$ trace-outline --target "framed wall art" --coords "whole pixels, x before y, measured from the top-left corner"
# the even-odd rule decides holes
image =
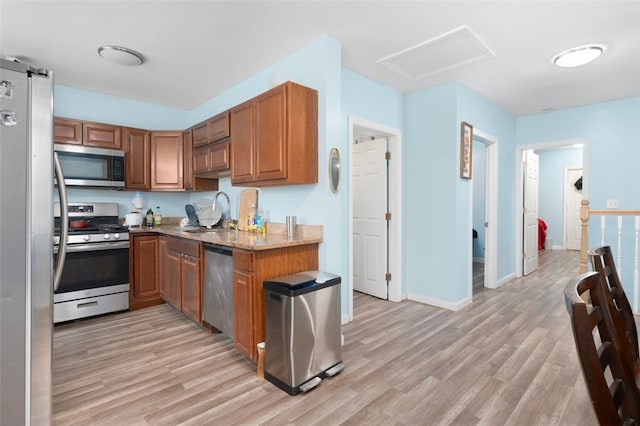
[[[461,139],[460,162],[460,177],[466,179],[471,179],[472,175],[472,149],[473,127],[469,124],[465,122],[461,122]]]

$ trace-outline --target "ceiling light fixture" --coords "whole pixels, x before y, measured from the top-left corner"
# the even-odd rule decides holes
[[[566,50],[558,54],[553,58],[553,62],[556,66],[564,68],[571,68],[581,66],[591,62],[599,57],[603,52],[605,47],[601,45],[591,44],[576,47]]]
[[[131,49],[125,47],[109,45],[98,47],[97,53],[104,59],[110,62],[121,65],[132,66],[142,65],[144,61],[143,55]]]

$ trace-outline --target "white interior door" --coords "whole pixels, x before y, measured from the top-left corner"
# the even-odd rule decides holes
[[[354,196],[353,209],[353,289],[384,299],[388,299],[387,283],[385,279],[388,261],[387,250],[387,223],[385,216],[387,209],[387,163],[385,157],[387,146],[386,139],[378,139],[356,144],[353,148],[353,192]]]
[[[524,153],[524,162],[523,166],[524,174],[524,183],[523,230],[523,275],[528,275],[537,269],[538,265],[538,189],[538,176],[539,172],[538,167],[538,155],[531,150],[526,150]]]
[[[582,191],[575,188],[575,182],[583,176],[583,168],[567,168],[565,172],[564,210],[564,237],[565,249],[570,250],[580,250],[581,240],[581,227],[580,214],[581,202],[583,198]]]

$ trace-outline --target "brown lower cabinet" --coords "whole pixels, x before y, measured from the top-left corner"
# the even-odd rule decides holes
[[[204,259],[202,243],[192,240],[153,233],[140,232],[131,235],[131,248],[130,252],[132,289],[131,294],[131,310],[158,304],[163,300],[198,324],[202,325],[202,298]],[[234,339],[236,349],[253,361],[257,361],[257,343],[264,341],[265,325],[264,298],[262,283],[266,280],[305,271],[318,269],[318,243],[256,251],[233,248],[234,321]]]
[[[133,310],[155,305],[162,303],[160,296],[160,283],[158,270],[159,246],[159,239],[157,233],[137,233],[135,234],[130,234],[130,303],[130,309]]]
[[[254,251],[239,249],[233,249],[234,308],[234,339],[236,349],[254,361],[257,361],[257,343],[264,341],[264,333],[265,327],[263,281],[277,277],[305,271],[318,269],[318,243],[306,245]]]
[[[161,235],[159,251],[161,255],[160,260],[160,294],[164,300],[196,323],[201,324],[201,309],[203,265],[202,243],[186,239]]]

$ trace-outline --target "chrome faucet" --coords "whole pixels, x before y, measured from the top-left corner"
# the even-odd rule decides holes
[[[228,205],[228,209],[227,216],[225,219],[228,227],[228,223],[232,220],[231,211],[231,202],[230,197],[226,193],[222,191],[218,191],[214,197],[213,206],[212,208],[215,210],[217,200],[220,195],[224,195],[226,199]]]

